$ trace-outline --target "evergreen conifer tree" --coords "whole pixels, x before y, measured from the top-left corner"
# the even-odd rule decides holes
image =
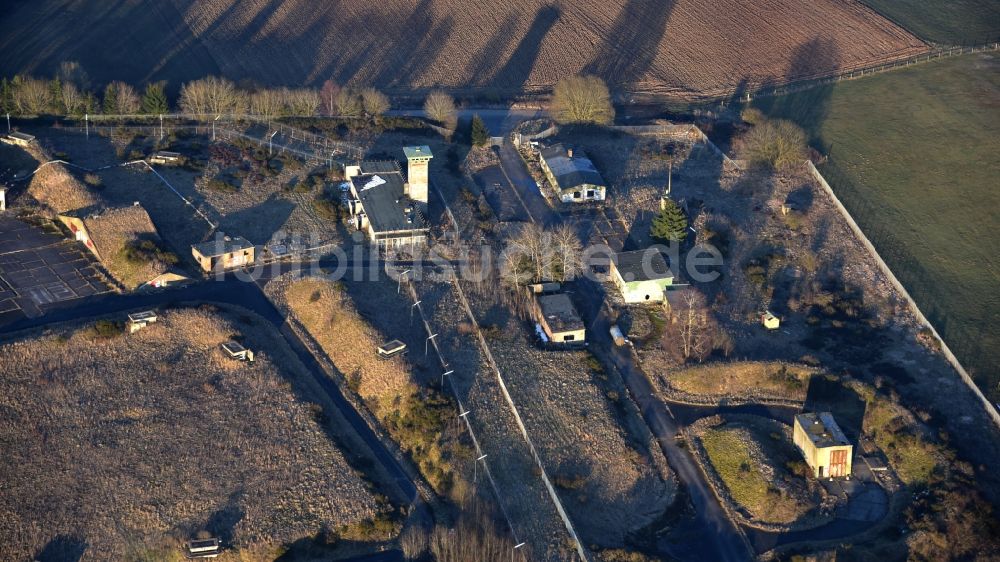
[[[664,206],[660,213],[652,220],[651,233],[652,237],[664,241],[676,241],[681,242],[686,238],[688,226],[688,221],[682,209],[672,200],[668,198],[663,199]]]
[[[151,114],[156,115],[166,113],[169,111],[168,101],[164,89],[164,84],[161,82],[147,84],[142,101],[142,111],[147,114]]]

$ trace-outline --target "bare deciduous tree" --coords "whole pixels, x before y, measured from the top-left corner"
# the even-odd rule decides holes
[[[57,75],[64,85],[72,83],[76,85],[81,90],[86,90],[90,88],[90,80],[88,75],[79,63],[75,61],[64,61],[60,63],[60,68]]]
[[[607,86],[600,78],[593,76],[573,76],[561,80],[555,85],[552,101],[552,114],[559,123],[585,123],[610,124],[614,119],[615,113]]]
[[[183,112],[206,115],[219,114],[240,114],[245,113],[247,104],[246,93],[238,89],[231,81],[216,77],[209,77],[193,81],[184,84],[181,90],[179,104]]]
[[[457,126],[457,113],[455,104],[453,98],[444,92],[436,91],[429,94],[425,101],[424,109],[428,117],[450,131],[454,131]]]
[[[336,111],[338,116],[347,117],[358,117],[362,115],[363,109],[360,98],[355,91],[344,88],[339,90],[336,95],[335,102]]]
[[[476,501],[469,511],[463,511],[453,529],[440,525],[436,527],[430,538],[430,550],[437,562],[466,562],[474,560],[478,562],[506,562],[511,560],[514,549],[514,545],[510,539],[498,532],[497,524],[484,508]],[[519,557],[519,562],[525,559]]]
[[[806,136],[802,129],[790,121],[779,119],[765,119],[756,124],[741,140],[742,147],[740,151],[743,157],[754,165],[783,169],[803,163],[806,158]]]
[[[376,117],[380,116],[390,109],[390,104],[389,99],[386,95],[374,88],[369,87],[361,90],[360,95],[362,102],[364,112],[371,116]]]
[[[141,106],[141,99],[134,88],[128,84],[120,81],[116,81],[107,86],[115,92],[113,111],[119,115],[130,115],[138,113]]]
[[[341,89],[336,83],[328,79],[322,85],[320,92],[321,101],[320,108],[321,113],[328,116],[333,116],[337,114],[337,108],[336,99]]]
[[[62,100],[62,104],[67,115],[77,115],[83,113],[84,100],[83,96],[75,84],[71,82],[63,83],[61,91]]]
[[[285,107],[288,114],[295,116],[314,116],[319,108],[320,102],[320,96],[316,90],[305,88],[299,89],[283,90],[285,101]]]
[[[695,288],[686,288],[678,291],[676,298],[672,300],[676,303],[671,312],[672,318],[665,336],[665,345],[677,348],[683,361],[693,360],[702,361],[715,349],[720,349],[727,354],[732,351],[732,342],[728,335],[718,327],[702,293]]]
[[[568,225],[562,225],[551,231],[547,231],[536,224],[530,223],[525,225],[517,235],[510,240],[501,260],[502,277],[509,285],[516,286],[534,282],[547,281],[565,282],[574,278],[582,272],[582,245],[573,229]]]
[[[16,77],[12,82],[12,93],[14,105],[18,113],[22,115],[37,115],[45,112],[51,103],[51,96],[48,82],[30,77]]]
[[[270,118],[280,115],[284,106],[282,91],[273,89],[263,89],[252,93],[249,97],[249,107],[252,114]]]

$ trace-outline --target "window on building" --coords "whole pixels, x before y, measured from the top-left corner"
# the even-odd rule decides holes
[[[574,341],[575,339],[575,335],[569,334],[571,335],[565,335],[563,339],[565,341]]]

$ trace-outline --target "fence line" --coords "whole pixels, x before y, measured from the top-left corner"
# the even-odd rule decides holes
[[[582,561],[589,560],[582,544],[578,537],[572,524],[548,476],[541,459],[536,450],[509,392],[475,317],[461,287],[458,278],[454,277],[452,281],[458,295],[473,325],[477,338],[489,364],[495,375],[504,397],[514,417],[520,432],[530,451],[540,472],[544,484],[575,546]]]
[[[888,266],[864,232],[856,222],[825,179],[812,162],[807,160],[806,164],[809,171],[831,199],[846,221],[851,229],[875,260],[879,268],[898,292],[904,297],[911,311],[923,325],[927,327],[939,344],[943,355],[958,373],[963,382],[967,385],[984,405],[987,413],[995,424],[1000,428],[1000,413],[993,404],[989,401],[970,376],[933,325],[923,313],[914,299]]]
[[[475,463],[479,463],[481,458],[486,476],[490,483],[498,505],[510,529],[516,545],[520,543],[516,530],[503,503],[499,490],[480,445],[479,441],[476,437],[469,420],[471,414],[462,403],[459,393],[453,380],[449,377],[448,384],[456,401],[459,412],[459,416],[464,422],[474,446],[477,456]],[[412,283],[407,281],[408,290],[420,315],[428,337],[438,357],[441,369],[446,372],[448,365],[438,345],[436,338],[432,337],[434,333],[422,309],[421,302]]]

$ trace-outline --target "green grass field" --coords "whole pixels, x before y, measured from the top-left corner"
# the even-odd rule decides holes
[[[923,39],[938,43],[953,44],[979,43],[1000,40],[1000,3],[996,0],[950,0],[946,2],[932,2],[925,0],[862,0],[865,4]]]
[[[965,366],[994,401],[1000,400],[1000,329],[1000,234],[1000,88],[1000,53],[990,52],[939,60],[859,80],[843,82],[777,98],[762,98],[755,103],[766,113],[795,120],[809,132],[815,145],[830,156],[830,162],[820,167],[837,194]]]

